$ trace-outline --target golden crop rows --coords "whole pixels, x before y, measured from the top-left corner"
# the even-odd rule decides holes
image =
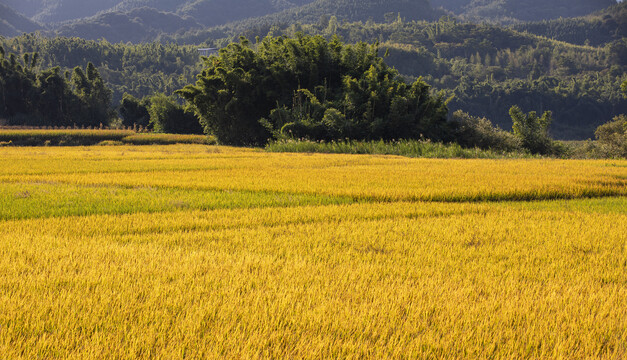
[[[480,358],[623,358],[627,356],[627,167],[626,161],[491,160],[475,161],[405,159],[396,157],[270,154],[251,150],[194,146],[159,147],[27,148],[0,149],[0,205],[11,208],[0,221],[0,354],[7,358]]]
[[[411,159],[387,156],[277,154],[247,150],[193,146],[174,148],[149,147],[141,150],[127,147],[99,148],[95,150],[87,148],[68,154],[56,149],[51,151],[33,150],[23,158],[14,150],[1,161],[0,182],[57,182],[86,185],[147,186],[198,189],[262,191],[349,196],[359,199],[394,200],[446,200],[457,201],[480,200],[527,200],[627,195],[627,165],[623,161],[524,160],[455,160]]]

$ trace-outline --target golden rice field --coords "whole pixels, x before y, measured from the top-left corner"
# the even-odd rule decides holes
[[[395,358],[627,359],[627,161],[521,160],[436,160],[381,156],[266,153],[260,150],[197,145],[0,148],[0,359],[260,359]]]

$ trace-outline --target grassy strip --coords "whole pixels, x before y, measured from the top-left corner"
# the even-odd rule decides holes
[[[95,186],[80,186],[64,184],[26,183],[0,183],[0,220],[55,217],[62,216],[83,216],[101,214],[127,214],[145,212],[158,212],[244,208],[281,207],[346,204],[354,202],[348,197],[336,197],[325,195],[318,195],[240,191],[168,189],[144,187],[131,188]]]
[[[532,158],[530,154],[522,152],[507,152],[481,149],[477,148],[468,149],[456,144],[444,144],[421,140],[401,140],[389,142],[379,141],[345,141],[317,142],[305,140],[281,140],[267,144],[265,150],[271,152],[319,153],[352,154],[366,154],[395,155],[408,157],[433,158],[468,158],[491,159],[514,158]]]
[[[22,146],[47,146],[58,145],[65,146],[88,145],[94,145],[104,141],[120,141],[125,137],[135,133],[129,130],[95,130],[69,129],[67,130],[0,130],[0,142],[5,145]]]
[[[164,145],[180,143],[189,144],[216,144],[215,138],[202,135],[163,134],[145,133],[136,133],[131,130],[98,130],[68,129],[66,130],[0,130],[0,146],[75,146],[104,145]]]
[[[168,134],[148,133],[139,133],[131,135],[125,137],[121,140],[123,144],[134,145],[158,145],[181,144],[199,144],[214,145],[217,143],[215,137],[211,136],[199,135]]]

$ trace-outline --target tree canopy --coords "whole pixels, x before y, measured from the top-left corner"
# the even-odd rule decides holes
[[[110,108],[111,98],[111,92],[105,85],[98,71],[91,62],[84,70],[80,67],[75,67],[71,75],[69,71],[62,73],[59,67],[41,70],[38,64],[39,55],[35,53],[24,54],[20,60],[14,53],[5,53],[4,49],[0,46],[0,118],[11,125],[80,126],[98,126],[102,124],[108,124],[114,115]]]
[[[432,96],[428,85],[420,79],[411,84],[405,83],[396,70],[387,66],[379,55],[377,46],[363,43],[345,45],[336,37],[329,41],[322,37],[299,34],[294,38],[268,36],[254,46],[244,38],[220,51],[219,55],[205,59],[205,66],[195,85],[189,85],[178,92],[196,112],[208,133],[215,134],[222,143],[239,145],[262,144],[272,137],[290,136],[321,140],[346,138],[357,139],[390,139],[427,137],[436,140],[445,140],[449,135],[447,116],[448,110],[441,96]]]

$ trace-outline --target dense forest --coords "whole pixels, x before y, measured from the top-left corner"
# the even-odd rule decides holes
[[[247,18],[261,16],[306,4],[312,0],[183,0],[179,1],[165,0],[104,0],[100,1],[66,0],[4,0],[0,2],[40,24],[46,24],[54,29],[59,28],[65,32],[69,31],[67,24],[81,25],[88,28],[92,25],[104,25],[115,26],[115,20],[119,22],[121,17],[127,17],[126,21],[133,21],[132,11],[137,9],[144,8],[159,12],[166,12],[173,16],[168,21],[178,22],[180,18],[188,18],[205,26],[213,26]],[[114,17],[103,17],[99,15],[114,13]],[[174,24],[164,24],[164,28],[171,28]],[[114,22],[106,22],[110,20]]]
[[[141,97],[161,92],[170,94],[195,80],[195,76],[200,70],[201,61],[196,46],[179,46],[172,44],[149,43],[132,45],[128,44],[113,44],[106,41],[93,41],[76,38],[49,38],[30,34],[8,39],[0,40],[0,44],[8,51],[13,52],[21,56],[26,53],[39,53],[39,65],[44,68],[58,66],[64,69],[71,69],[77,66],[83,66],[91,61],[98,69],[107,86],[113,91],[113,104],[117,104],[125,93]]]
[[[527,32],[553,39],[579,45],[602,46],[608,43],[627,37],[627,6],[624,3],[620,4],[616,4],[605,9],[583,17],[571,18],[564,18],[515,24],[512,26],[515,30]]]
[[[534,21],[581,16],[606,8],[617,3],[613,0],[498,0],[467,0],[463,1],[455,0],[431,0],[436,7],[440,4],[445,8],[448,3],[456,4],[457,13],[463,20],[479,22],[484,21],[504,23],[514,23],[524,21]]]
[[[504,129],[511,129],[513,125],[509,110],[515,104],[524,112],[553,112],[550,134],[560,139],[584,139],[593,137],[596,128],[619,114],[627,113],[627,105],[619,86],[627,79],[626,2],[598,11],[608,4],[583,0],[571,2],[567,12],[562,2],[557,2],[540,17],[532,17],[527,9],[538,1],[518,1],[516,19],[556,18],[555,14],[582,15],[594,12],[583,17],[531,22],[512,21],[510,26],[462,21],[471,10],[483,6],[495,6],[501,9],[513,9],[509,1],[432,0],[433,10],[427,1],[344,0],[340,1],[270,1],[262,7],[269,15],[207,28],[208,18],[202,19],[204,8],[221,9],[219,1],[174,2],[154,0],[103,2],[88,9],[76,7],[77,16],[93,16],[59,24],[47,32],[0,39],[0,45],[21,60],[25,54],[38,53],[37,71],[59,67],[60,74],[93,63],[105,85],[111,90],[112,108],[124,103],[143,108],[137,119],[146,118],[153,96],[163,93],[170,103],[180,107],[182,101],[170,95],[195,81],[204,64],[197,51],[198,46],[225,48],[232,43],[239,43],[240,35],[250,39],[252,49],[256,50],[266,36],[296,38],[299,34],[322,37],[328,42],[336,36],[347,44],[376,43],[385,64],[393,67],[410,84],[418,80],[431,84],[430,96],[440,93],[448,100],[449,115],[460,109],[474,116],[485,117]],[[59,10],[49,0],[43,8],[37,0],[25,1],[1,0],[35,19]],[[83,38],[98,39],[100,33],[115,40],[87,40]],[[66,37],[48,37],[61,32]],[[235,19],[224,15],[224,23]],[[70,37],[78,33],[84,38]]]
[[[40,56],[36,53],[25,53],[19,60],[14,53],[5,52],[4,48],[0,47],[0,118],[5,119],[9,125],[70,126],[97,126],[108,125],[113,119],[115,115],[111,109],[111,92],[105,85],[98,71],[90,61],[85,68],[75,67],[72,72],[63,71],[58,67],[42,69],[38,66]]]
[[[28,18],[20,14],[10,7],[4,4],[0,3],[0,35],[9,36],[17,36],[26,33],[37,31],[42,29],[42,26]]]
[[[41,29],[51,36],[77,36],[89,39],[106,39],[111,42],[139,42],[156,40],[165,35],[171,36],[180,32],[223,25],[234,26],[239,30],[256,27],[261,24],[302,23],[314,23],[322,16],[335,16],[341,21],[373,21],[380,22],[392,19],[399,13],[406,20],[434,20],[445,15],[453,15],[464,21],[502,23],[516,23],[582,16],[604,9],[614,4],[615,0],[555,0],[551,1],[531,0],[336,0],[123,0],[105,0],[96,2],[77,0],[0,0],[0,35],[13,36]]]
[[[405,138],[416,139],[423,137],[438,141],[451,140],[447,120],[448,111],[441,96],[436,97],[429,95],[429,86],[419,79],[409,86],[399,75],[397,71],[387,66],[379,55],[377,47],[360,43],[354,46],[342,44],[337,36],[329,42],[320,36],[311,37],[300,34],[295,38],[267,37],[253,48],[245,37],[221,51],[220,55],[206,60],[205,67],[196,84],[187,86],[177,93],[187,100],[201,120],[207,133],[214,134],[223,143],[241,145],[264,145],[269,138],[293,137],[316,140],[351,139],[366,140],[379,139],[388,140]]]

